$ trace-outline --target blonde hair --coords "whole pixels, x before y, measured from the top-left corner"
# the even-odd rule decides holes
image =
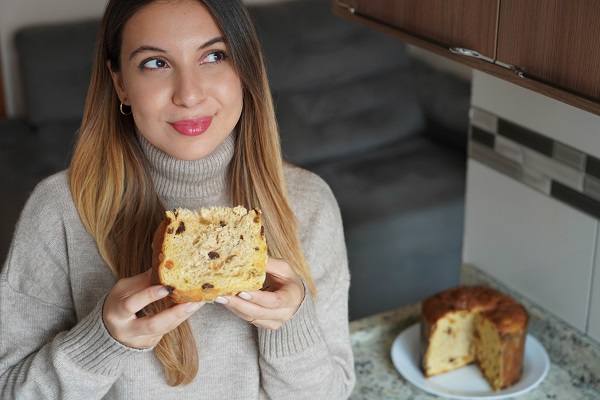
[[[96,242],[101,255],[117,278],[131,277],[145,271],[151,266],[151,244],[154,231],[164,216],[164,207],[154,187],[147,162],[136,137],[133,117],[120,115],[119,101],[106,64],[108,60],[114,72],[120,71],[120,52],[123,28],[128,19],[137,11],[154,0],[110,0],[101,23],[91,81],[80,131],[69,171],[71,189],[75,204],[83,223]],[[279,138],[272,100],[258,40],[249,16],[241,1],[199,0],[209,10],[222,30],[231,54],[231,60],[241,80],[244,92],[244,102],[242,114],[236,128],[237,133],[233,160],[228,171],[232,204],[261,208],[271,256],[284,258],[303,279],[312,294],[316,296],[316,289],[302,251],[297,232],[297,222],[290,206],[285,188]],[[195,340],[188,321],[164,336],[153,351],[165,368],[169,384],[175,386],[191,382],[197,374],[199,361]],[[163,301],[151,304],[152,312],[158,312],[168,306]]]

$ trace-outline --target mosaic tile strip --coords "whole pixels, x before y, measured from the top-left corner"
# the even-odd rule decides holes
[[[600,219],[600,209],[599,202],[578,191],[572,189],[553,180],[550,194],[551,196],[559,199],[595,217],[596,218]]]
[[[585,168],[586,173],[596,177],[600,179],[600,160],[594,157],[590,156],[588,156],[586,162],[586,170]]]
[[[553,140],[542,135],[508,121],[500,119],[498,123],[498,134],[508,138],[525,146],[548,156],[552,156],[553,152]]]
[[[491,133],[497,133],[498,119],[495,115],[473,107],[470,110],[469,116],[471,125],[477,127],[481,128],[481,129]]]
[[[584,193],[585,193],[594,198],[597,200],[600,200],[600,179],[596,178],[592,176],[589,175],[585,177],[584,184]]]
[[[470,113],[469,157],[486,165],[545,194],[594,217],[600,219],[600,159],[592,156],[541,134],[503,119],[483,110],[473,107]]]
[[[583,171],[585,170],[585,166],[586,156],[584,153],[563,144],[555,141],[554,146],[554,152],[553,157],[560,161],[577,169]]]
[[[488,147],[493,149],[495,144],[495,139],[496,135],[485,131],[476,127],[472,127],[471,136],[472,140],[476,141]]]

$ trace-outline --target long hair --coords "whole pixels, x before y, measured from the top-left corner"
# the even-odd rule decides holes
[[[90,86],[76,147],[69,170],[70,186],[77,210],[86,228],[94,239],[103,259],[118,278],[132,277],[149,269],[151,264],[151,245],[153,233],[164,216],[164,207],[153,185],[149,167],[136,136],[133,118],[119,113],[119,100],[106,64],[108,60],[114,72],[120,72],[120,57],[123,27],[132,15],[155,0],[110,0],[101,22]],[[232,63],[242,83],[244,100],[242,113],[236,128],[237,133],[233,160],[229,166],[228,175],[232,205],[243,205],[249,208],[259,207],[262,211],[271,256],[284,258],[304,280],[312,294],[316,294],[316,289],[302,251],[297,232],[297,223],[290,206],[285,188],[278,130],[259,42],[250,18],[241,0],[197,0],[207,8],[219,26],[229,47]],[[191,382],[197,374],[199,362],[197,347],[188,321],[164,336],[153,351],[165,368],[169,384],[175,386]],[[156,302],[149,308],[155,313],[166,307],[165,302]]]

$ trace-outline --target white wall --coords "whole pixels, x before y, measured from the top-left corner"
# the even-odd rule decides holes
[[[599,222],[597,218],[551,196],[542,188],[529,185],[523,180],[493,168],[493,155],[491,164],[473,153],[473,149],[494,154],[492,149],[486,149],[471,142],[471,156],[468,166],[463,261],[476,266],[596,340],[600,341],[600,251]],[[600,158],[600,117],[482,73],[474,72],[472,95],[473,115],[481,114],[489,117],[484,125],[472,117],[472,124],[494,131],[494,118],[499,118],[529,129],[587,155]],[[536,151],[522,151],[514,144],[507,147],[508,140],[500,141],[496,135],[495,150],[501,153],[510,149],[511,162]],[[586,168],[581,168],[571,175],[586,175]],[[541,182],[550,178],[542,174],[535,177]],[[543,159],[544,155],[536,155],[537,159]],[[551,165],[552,161],[544,161],[545,165]]]

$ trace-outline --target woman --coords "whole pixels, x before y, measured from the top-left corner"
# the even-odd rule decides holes
[[[88,101],[70,169],[44,180],[32,194],[20,218],[10,253],[0,278],[0,388],[3,398],[160,398],[167,395],[198,399],[328,399],[347,398],[355,380],[347,322],[348,271],[339,209],[327,185],[313,174],[282,163],[272,105],[258,41],[241,1],[205,0],[160,1],[110,0],[103,18]],[[192,208],[239,205],[261,208],[270,252],[267,270],[270,287],[266,290],[219,298],[216,304],[191,303],[164,307],[165,287],[149,285],[151,238],[166,209],[181,207]]]

